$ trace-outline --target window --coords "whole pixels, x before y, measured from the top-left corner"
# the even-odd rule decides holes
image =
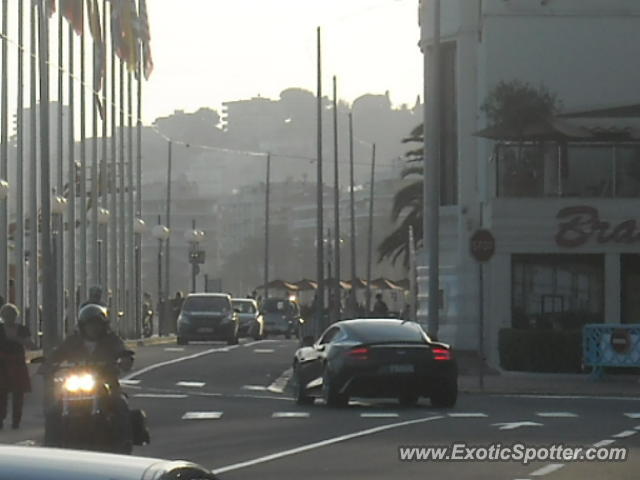
[[[604,308],[604,261],[602,255],[513,255],[512,260],[512,321],[514,328],[546,328],[575,329],[586,323],[597,323],[602,321]]]
[[[534,197],[555,196],[559,193],[558,166],[558,148],[552,144],[540,144],[538,145],[508,145],[500,146],[498,150],[498,173],[499,177],[498,188],[498,195],[502,197]]]
[[[338,334],[341,330],[337,327],[332,327],[322,336],[318,343],[321,345],[330,343]]]
[[[568,149],[565,169],[563,173],[563,190],[564,196],[573,197],[611,197],[613,190],[613,147],[583,147],[575,146]]]
[[[636,147],[617,147],[615,150],[616,174],[615,173],[616,185],[615,191],[617,197],[628,197],[635,198],[640,197],[640,148]]]

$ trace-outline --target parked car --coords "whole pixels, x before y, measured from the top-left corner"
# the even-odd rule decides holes
[[[260,340],[263,336],[264,332],[264,323],[263,316],[260,314],[256,300],[244,298],[232,299],[232,304],[234,311],[238,314],[239,320],[239,336],[244,337],[251,337],[256,340]]]
[[[183,461],[170,461],[159,459],[81,451],[5,445],[0,447],[0,478],[15,480],[142,480],[150,479],[159,480],[216,480],[215,475],[201,466]]]
[[[226,341],[230,345],[238,344],[239,319],[237,313],[233,310],[231,296],[223,293],[196,293],[188,295],[183,304],[177,323],[177,344],[184,345],[191,341],[206,341],[211,340]]]
[[[297,336],[302,322],[299,306],[295,301],[283,298],[268,298],[262,303],[261,312],[264,318],[265,328],[265,336],[272,335],[284,335],[288,340],[292,336]]]
[[[401,404],[408,406],[415,405],[421,397],[430,397],[432,405],[436,407],[453,407],[457,399],[457,367],[452,348],[444,343],[432,341],[417,323],[392,319],[357,319],[338,322],[330,326],[314,344],[312,337],[303,338],[303,347],[296,351],[293,364],[296,387],[296,400],[298,404],[312,403],[315,396],[321,396],[329,406],[345,406],[352,396],[362,397],[397,398]]]

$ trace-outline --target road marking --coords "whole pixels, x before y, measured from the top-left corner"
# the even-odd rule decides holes
[[[480,413],[470,412],[468,413],[462,412],[458,413],[449,413],[448,416],[452,418],[484,418],[488,417],[488,415],[484,413]]]
[[[398,413],[394,413],[388,412],[390,413],[380,412],[373,412],[371,413],[362,413],[361,412],[360,417],[365,418],[398,418],[399,414]]]
[[[535,471],[530,474],[532,476],[543,476],[556,471],[564,467],[564,464],[550,464]]]
[[[637,426],[633,428],[636,430],[640,430],[640,425]]]
[[[540,417],[547,418],[574,418],[578,417],[578,415],[570,412],[537,412],[536,415]]]
[[[272,418],[309,418],[310,414],[307,412],[274,412],[272,416]]]
[[[638,433],[636,430],[627,430],[625,431],[624,431],[614,435],[612,435],[612,438],[618,438],[618,439],[631,437],[632,436]]]
[[[616,442],[615,441],[615,440],[610,439],[606,439],[601,441],[600,441],[593,444],[593,446],[597,448],[602,447],[608,446]]]
[[[218,468],[213,470],[213,474],[221,474],[227,472],[249,467],[309,451],[335,444],[385,431],[447,418],[443,416],[432,416],[423,418],[394,423],[363,430],[313,443],[250,460]]]
[[[182,394],[161,394],[147,393],[144,393],[140,394],[135,394],[134,397],[137,398],[145,398],[166,399],[181,399],[188,398],[188,395]]]
[[[151,365],[129,374],[122,379],[124,380],[130,380],[154,370],[167,366],[198,358],[204,356],[212,354],[212,353],[225,352],[238,347],[238,345],[222,348],[215,348],[211,349],[191,355],[170,360]]]
[[[256,353],[261,353],[259,354],[268,353],[273,353],[276,351],[273,349],[254,349],[253,352]]]
[[[187,381],[180,381],[176,383],[176,386],[178,386],[190,388],[202,388],[207,384],[203,382]]]
[[[267,391],[267,387],[258,385],[245,385],[242,387],[244,390],[257,391]]]
[[[289,368],[282,373],[276,380],[267,387],[267,390],[274,393],[283,393],[290,379],[293,374],[293,368]]]
[[[164,349],[164,351],[171,352],[181,352],[185,351],[185,348],[181,347],[168,347]]]
[[[126,386],[130,386],[139,385],[141,381],[142,380],[121,380],[118,382],[122,385]]]
[[[587,395],[561,395],[539,394],[491,394],[491,396],[506,398],[523,398],[540,399],[563,400],[567,399],[572,400],[604,400],[627,401],[633,401],[637,398],[629,396],[609,396]]]
[[[500,430],[513,430],[521,427],[530,426],[543,426],[543,424],[527,421],[521,422],[514,422],[496,423],[491,426],[498,426]]]
[[[189,412],[185,413],[182,417],[183,420],[210,420],[219,419],[223,416],[223,412],[215,411],[209,412]]]
[[[624,415],[628,417],[628,418],[635,419],[639,419],[640,417],[640,413],[625,413]]]
[[[15,443],[15,445],[20,446],[32,447],[37,445],[36,441],[32,440],[25,440],[23,441],[22,441]]]

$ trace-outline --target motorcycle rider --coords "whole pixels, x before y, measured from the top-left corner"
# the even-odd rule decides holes
[[[128,351],[122,339],[110,330],[106,307],[98,304],[87,304],[81,308],[78,314],[77,331],[66,338],[63,342],[53,353],[50,359],[50,363],[57,364],[64,362],[78,363],[85,362],[105,365],[101,373],[104,380],[111,388],[110,402],[109,406],[114,415],[114,450],[125,453],[130,452],[132,447],[132,431],[129,408],[119,384],[118,378],[120,371],[129,371],[133,365],[132,352]],[[45,443],[50,444],[54,443],[57,437],[55,417],[57,413],[49,408],[47,414],[47,423],[45,431]]]
[[[103,295],[103,291],[102,287],[98,285],[95,285],[89,288],[88,300],[81,304],[81,308],[85,306],[93,304],[102,306],[107,308],[107,304],[104,301],[102,297]]]

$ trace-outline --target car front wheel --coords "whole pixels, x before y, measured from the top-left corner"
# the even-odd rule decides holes
[[[305,382],[301,378],[301,376],[297,366],[294,366],[295,378],[295,398],[296,404],[301,405],[310,405],[314,403],[314,398],[308,395],[305,386]]]
[[[325,368],[323,375],[323,383],[322,390],[323,398],[327,406],[332,407],[344,407],[348,405],[349,398],[348,394],[340,393],[334,380],[331,376],[330,372]]]

